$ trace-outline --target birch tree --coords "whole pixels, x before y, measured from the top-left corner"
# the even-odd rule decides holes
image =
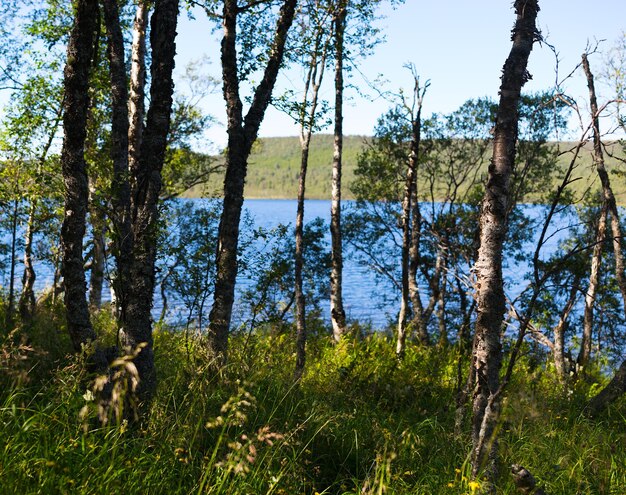
[[[317,0],[307,0],[301,9],[296,22],[298,31],[292,38],[297,41],[288,49],[290,58],[297,64],[301,64],[304,71],[304,87],[300,102],[293,101],[294,95],[286,95],[276,104],[291,116],[301,128],[299,138],[301,150],[300,169],[298,180],[297,209],[295,231],[294,274],[296,317],[296,366],[294,375],[297,381],[302,376],[305,364],[305,349],[307,336],[306,327],[306,303],[303,272],[305,243],[304,242],[304,220],[306,181],[311,140],[314,132],[320,130],[325,125],[324,118],[327,103],[320,100],[320,91],[331,53],[333,35],[332,24],[332,9],[324,2]]]
[[[61,163],[65,187],[64,219],[61,232],[62,260],[62,269],[65,291],[65,302],[68,330],[74,349],[79,351],[82,346],[96,340],[96,334],[91,324],[86,296],[86,283],[84,269],[83,248],[88,200],[88,183],[84,153],[89,102],[89,74],[91,69],[97,27],[97,18],[94,14],[98,9],[97,0],[79,0],[76,7],[75,20],[68,43],[64,85],[65,89],[64,112],[63,123],[64,137],[61,155]]]
[[[331,194],[331,219],[330,223],[331,237],[331,249],[330,310],[334,341],[338,342],[346,332],[346,316],[343,304],[343,253],[341,223],[341,193],[343,134],[344,51],[344,38],[348,8],[348,0],[338,0],[334,16],[335,87],[334,144],[332,167]]]
[[[278,73],[283,60],[285,45],[288,33],[294,18],[297,0],[286,0],[281,4],[261,81],[254,90],[251,104],[245,117],[240,90],[241,74],[247,70],[238,63],[241,54],[238,49],[238,25],[241,14],[247,9],[239,6],[237,0],[224,0],[222,21],[224,31],[221,53],[224,98],[226,103],[227,113],[228,146],[226,153],[226,173],[224,183],[224,193],[223,208],[219,227],[216,258],[217,268],[214,301],[209,317],[208,344],[212,353],[221,360],[225,359],[227,351],[229,330],[231,321],[237,271],[237,250],[239,238],[239,227],[244,195],[244,185],[247,172],[248,158],[271,97]]]
[[[493,145],[493,154],[480,215],[480,244],[477,261],[473,268],[476,278],[477,300],[477,312],[471,372],[474,376],[471,463],[474,477],[487,466],[490,454],[495,454],[496,420],[500,404],[499,376],[502,358],[502,351],[500,338],[505,308],[505,301],[502,274],[502,250],[507,228],[507,219],[511,197],[510,184],[515,158],[518,129],[518,108],[521,88],[529,77],[526,67],[533,43],[540,38],[535,22],[539,8],[537,0],[517,0],[514,4],[517,18],[512,34],[513,45],[503,69],[499,106],[497,111]]]
[[[410,102],[402,96],[402,104],[409,119],[411,131],[404,195],[402,199],[402,212],[401,221],[402,227],[401,290],[401,304],[398,319],[396,353],[398,357],[404,357],[407,328],[407,319],[409,307],[409,299],[412,303],[414,316],[413,321],[418,322],[417,328],[418,338],[422,343],[428,342],[428,338],[423,320],[423,308],[417,282],[417,258],[419,248],[418,243],[419,235],[413,235],[413,231],[420,228],[420,209],[418,201],[418,169],[420,149],[423,99],[429,83],[421,87],[414,67],[411,67],[414,83],[412,98]]]

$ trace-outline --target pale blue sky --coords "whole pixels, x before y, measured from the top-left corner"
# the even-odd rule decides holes
[[[424,116],[433,112],[450,113],[468,99],[485,96],[497,99],[501,69],[511,47],[510,32],[514,22],[514,13],[511,0],[480,0],[473,2],[462,0],[407,0],[395,10],[386,5],[381,9],[385,17],[377,23],[388,39],[378,46],[374,54],[360,64],[359,71],[371,81],[381,72],[389,82],[383,90],[396,91],[401,87],[411,90],[411,75],[402,65],[414,63],[422,80],[430,80],[431,84],[424,102]],[[561,77],[570,72],[578,63],[588,41],[607,40],[600,44],[600,51],[607,52],[626,29],[624,0],[540,0],[538,23],[548,42],[555,46],[559,53]],[[184,92],[185,84],[180,77],[189,62],[203,58],[210,60],[205,72],[217,78],[221,75],[219,53],[220,29],[215,30],[202,12],[197,12],[195,21],[181,13],[178,31],[177,89]],[[371,135],[377,119],[390,105],[381,98],[371,101],[358,97],[353,90],[345,106],[344,129],[345,134]],[[534,78],[525,87],[525,91],[538,91],[553,87],[555,79],[555,57],[548,47],[536,43],[530,58],[529,69]],[[289,118],[270,107],[260,130],[260,136],[297,135],[298,129]],[[225,126],[213,125],[196,145],[199,149],[212,151],[226,144]],[[224,124],[225,108],[220,86],[215,93],[202,101],[202,108]],[[584,77],[580,73],[565,86],[567,91],[584,103],[588,97]],[[293,70],[279,78],[278,92],[288,88],[298,91],[301,87],[301,74]],[[603,61],[603,53],[591,57],[592,69],[599,74]],[[351,83],[373,93],[358,73],[354,71]],[[333,99],[332,75],[329,71],[324,96]],[[4,106],[9,96],[9,91],[1,91],[0,105]],[[600,87],[600,98],[605,99],[611,96]]]
[[[480,0],[476,2],[456,0],[423,1],[408,0],[394,10],[386,6],[381,10],[387,17],[379,22],[388,40],[376,49],[376,53],[360,65],[360,71],[371,80],[380,72],[390,81],[386,89],[395,90],[402,86],[411,89],[410,75],[402,66],[408,62],[414,63],[422,79],[432,81],[424,105],[424,114],[453,111],[469,98],[488,96],[497,99],[501,69],[511,47],[510,32],[515,19],[511,0]],[[567,75],[578,63],[588,41],[607,39],[600,46],[602,50],[608,50],[626,28],[624,0],[540,0],[538,23],[543,34],[559,53],[561,76]],[[199,14],[193,22],[182,16],[179,28],[178,69],[181,73],[185,64],[204,55],[212,61],[207,70],[216,77],[220,76],[218,32],[211,34],[210,24]],[[388,103],[381,99],[371,102],[357,97],[352,92],[353,100],[346,105],[344,127],[345,134],[371,134],[377,118],[388,107]],[[525,87],[526,92],[552,88],[555,80],[555,57],[548,47],[536,44],[530,58],[529,69],[534,78]],[[261,129],[260,136],[296,135],[298,130],[289,119],[274,109],[269,109]],[[225,113],[223,100],[219,89],[214,96],[206,99],[202,105],[222,123]],[[583,101],[586,96],[586,86],[581,74],[567,84],[568,91]],[[225,143],[224,126],[211,129],[207,134],[218,146]],[[299,78],[296,72],[280,79],[280,86],[297,89]],[[602,55],[595,55],[591,60],[592,67],[599,71],[603,60]],[[355,73],[352,82],[366,89],[363,80]],[[332,98],[332,87],[326,88],[326,98]]]

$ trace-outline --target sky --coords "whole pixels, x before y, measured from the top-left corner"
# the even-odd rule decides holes
[[[481,0],[474,2],[459,0],[407,0],[394,9],[385,4],[380,11],[384,18],[377,22],[387,40],[377,47],[374,54],[360,63],[350,82],[374,96],[366,81],[374,81],[379,73],[389,82],[378,89],[396,91],[402,87],[410,91],[412,87],[411,74],[403,66],[408,63],[414,64],[421,81],[431,81],[424,102],[423,115],[452,112],[468,99],[487,96],[497,100],[501,69],[511,48],[510,33],[516,17],[510,0]],[[578,64],[587,44],[602,40],[599,46],[601,51],[607,52],[626,29],[623,0],[540,0],[540,10],[537,21],[545,40],[557,50],[559,74],[562,79]],[[179,22],[177,74],[181,75],[189,62],[204,57],[209,62],[205,70],[216,78],[220,76],[219,53],[220,30],[213,30],[202,12],[197,12],[195,21],[183,14]],[[389,102],[379,97],[371,101],[351,91],[344,112],[344,133],[350,135],[372,135],[377,118],[390,106]],[[553,88],[556,80],[556,60],[553,51],[544,44],[535,44],[529,60],[529,71],[534,78],[523,89],[530,92]],[[226,139],[224,102],[219,88],[200,103],[204,111],[214,116],[219,122],[206,132],[215,149],[224,146]],[[286,116],[270,106],[260,130],[260,137],[298,135],[298,127]],[[568,93],[585,101],[588,96],[584,75],[580,72],[564,86]],[[301,76],[296,70],[280,76],[277,92],[289,88],[298,91]],[[599,52],[590,58],[591,67],[599,73],[604,57]],[[329,85],[324,88],[325,98],[333,100],[332,73],[327,73]],[[184,91],[185,82],[179,76],[178,85]]]

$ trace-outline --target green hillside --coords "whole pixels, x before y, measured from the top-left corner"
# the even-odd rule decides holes
[[[255,144],[250,158],[245,193],[246,198],[296,199],[300,164],[300,145],[297,137],[260,138]],[[311,148],[307,178],[307,199],[330,199],[331,169],[333,149],[333,135],[321,134],[313,137]],[[575,181],[570,187],[578,198],[590,188],[597,189],[599,185],[596,172],[592,166],[592,146],[588,143],[580,154],[573,176],[580,179]],[[353,199],[350,187],[356,167],[357,156],[367,138],[363,136],[345,136],[344,141],[343,178],[343,198]],[[623,163],[607,154],[606,161],[618,202],[626,205],[626,180]],[[220,196],[223,185],[223,174],[214,174],[206,184],[192,188],[184,195],[188,197],[199,197],[205,195]],[[565,170],[571,160],[572,154],[566,152],[576,145],[572,143],[563,142],[559,144],[562,154],[559,161],[560,169]],[[606,148],[609,153],[614,153],[622,159],[625,155],[620,145],[608,144]]]
[[[249,162],[245,193],[246,198],[265,198],[288,199],[297,198],[298,179],[300,168],[301,148],[297,137],[260,138],[255,144]],[[333,150],[333,135],[323,134],[312,137],[307,180],[307,199],[330,199],[331,169]],[[357,156],[363,145],[365,136],[345,136],[344,140],[343,153],[343,173],[344,197],[350,199],[349,185],[354,176]],[[189,198],[203,195],[203,190],[210,194],[219,194],[223,183],[223,176],[213,176],[207,185],[194,187],[188,193]]]

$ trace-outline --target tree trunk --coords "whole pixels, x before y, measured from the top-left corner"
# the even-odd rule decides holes
[[[38,205],[38,199],[32,199],[31,202],[25,239],[24,252],[24,271],[22,279],[22,292],[19,304],[19,309],[22,321],[27,321],[32,317],[36,309],[36,303],[34,289],[34,284],[36,279],[36,275],[33,258],[33,241]],[[48,154],[53,142],[63,115],[63,108],[62,103],[60,103],[55,117],[50,128],[50,132],[46,143],[39,158],[39,172],[46,161]]]
[[[129,272],[128,287],[124,294],[127,300],[121,303],[122,311],[123,330],[120,334],[122,346],[129,349],[143,348],[134,361],[141,379],[139,390],[140,396],[150,398],[156,386],[156,374],[154,360],[151,312],[155,279],[156,237],[159,195],[162,184],[161,177],[170,123],[173,93],[173,77],[176,30],[179,5],[179,0],[157,0],[151,22],[151,40],[152,53],[150,103],[145,130],[143,136],[138,169],[134,171],[131,179],[132,183],[131,212],[133,249]]]
[[[345,0],[339,0],[335,17],[335,54],[336,58],[335,77],[335,112],[334,135],[334,148],[332,168],[331,201],[331,220],[330,224],[331,236],[331,251],[330,306],[334,340],[338,342],[346,331],[346,317],[343,305],[342,284],[343,260],[341,226],[341,188],[343,133],[343,74],[344,36],[347,13],[347,6]]]
[[[8,301],[8,305],[5,320],[5,325],[8,331],[13,327],[13,318],[15,310],[14,306],[15,300],[15,269],[17,261],[17,231],[19,208],[19,200],[16,198],[13,202],[13,210],[11,226],[11,246],[10,271]]]
[[[591,399],[586,409],[587,412],[592,416],[597,416],[611,404],[621,397],[626,391],[626,360],[625,360],[607,386]]]
[[[93,309],[98,309],[101,307],[105,265],[105,233],[104,229],[105,221],[103,218],[99,218],[100,213],[96,211],[98,206],[92,207],[90,215],[92,228],[92,249],[90,269],[89,298],[89,306]]]
[[[131,61],[130,90],[128,105],[129,116],[128,143],[128,166],[131,171],[131,175],[136,175],[136,170],[139,164],[139,158],[144,125],[145,103],[145,91],[146,73],[145,69],[146,41],[146,33],[148,18],[148,0],[139,0],[133,26],[132,57]]]
[[[556,373],[560,381],[564,382],[566,380],[568,371],[566,367],[565,358],[565,330],[567,321],[575,305],[579,289],[580,278],[577,276],[574,281],[566,305],[561,313],[559,320],[554,330],[554,350],[553,350]]]
[[[128,302],[127,291],[131,284],[130,272],[133,261],[133,234],[131,226],[131,190],[129,180],[129,154],[137,159],[137,150],[130,145],[129,132],[129,106],[136,110],[138,103],[131,99],[129,105],[123,36],[120,24],[118,7],[116,0],[103,0],[105,22],[108,41],[108,56],[110,69],[112,118],[111,139],[111,155],[113,166],[111,209],[113,251],[116,261],[116,273],[112,283],[116,296],[115,301],[120,332],[125,332],[126,314]],[[139,175],[136,162],[132,170],[134,178]],[[143,297],[151,300],[153,292],[148,292]],[[133,59],[133,69],[136,64],[143,66],[141,62]],[[169,121],[169,112],[163,116]],[[133,113],[133,121],[138,118]],[[135,126],[134,131],[141,133]],[[175,37],[175,21],[173,29]],[[134,31],[134,37],[139,35]],[[138,185],[134,183],[136,190]]]
[[[224,88],[224,94],[227,110],[228,148],[227,147],[223,208],[219,226],[216,259],[216,276],[214,302],[209,318],[208,345],[211,351],[221,363],[226,357],[237,271],[237,257],[239,230],[248,157],[269,102],[282,61],[287,34],[295,14],[296,0],[285,0],[281,8],[274,38],[274,44],[262,80],[255,90],[253,100],[245,119],[243,117],[243,108],[239,92],[239,85],[236,44],[237,36],[237,17],[240,10],[236,0],[225,0],[223,14],[224,36],[222,42],[221,54]]]
[[[417,262],[413,268],[411,265],[412,261],[417,258],[417,253],[411,253],[411,248],[420,249],[413,244],[415,237],[412,233],[412,225],[411,213],[415,211],[412,203],[417,200],[417,171],[421,133],[421,111],[422,101],[418,79],[414,77],[415,86],[414,91],[414,102],[417,106],[417,115],[411,115],[412,137],[410,146],[404,193],[402,204],[402,215],[401,219],[403,235],[402,239],[401,274],[401,305],[398,320],[396,355],[400,358],[404,357],[405,349],[407,318],[409,299],[413,302],[414,321],[423,319],[423,310],[416,280],[417,270]],[[418,339],[423,342],[423,326],[420,321],[418,325]]]
[[[621,229],[619,221],[619,214],[604,161],[599,124],[599,113],[595,91],[593,75],[590,69],[586,54],[582,55],[582,63],[587,79],[590,96],[590,106],[593,122],[594,162],[603,187],[604,203],[611,214],[611,224],[615,264],[615,273],[622,297],[624,310],[626,313],[626,281],[624,277],[624,262],[621,243]],[[592,414],[597,414],[626,391],[626,361],[624,361],[610,383],[597,395],[590,402],[589,409]]]
[[[502,248],[507,228],[507,215],[510,199],[510,181],[514,163],[518,124],[518,106],[521,88],[528,78],[526,67],[533,43],[539,36],[535,23],[538,7],[537,0],[517,0],[514,4],[517,16],[512,36],[513,46],[504,66],[494,136],[493,155],[480,216],[480,245],[475,266],[477,294],[477,315],[472,366],[474,388],[473,397],[472,440],[473,445],[471,459],[473,477],[487,466],[490,455],[495,453],[495,422],[500,404],[497,394],[502,356],[500,334],[502,328],[505,305],[502,275]]]
[[[35,221],[37,206],[37,199],[31,200],[25,236],[24,249],[24,270],[22,278],[22,290],[18,306],[20,315],[23,322],[29,321],[32,317],[34,313],[36,304],[34,290],[34,285],[36,278],[36,273],[34,268],[33,253],[33,240],[35,228]]]
[[[596,297],[600,276],[600,268],[602,257],[603,246],[606,234],[607,212],[607,206],[606,201],[603,201],[600,215],[596,229],[595,243],[593,248],[588,288],[585,295],[585,302],[583,322],[583,330],[580,351],[577,360],[577,364],[579,368],[584,368],[587,364],[590,358],[593,336],[593,316]]]
[[[419,151],[421,139],[421,112],[420,110],[419,128],[413,127],[413,132],[411,144],[411,155],[415,154],[415,174],[414,185],[411,197],[411,240],[409,250],[409,291],[413,315],[412,321],[418,342],[422,345],[429,345],[429,339],[427,325],[427,317],[425,315],[418,283],[418,273],[420,262],[421,224],[422,220],[418,194],[418,181]]]
[[[304,372],[305,360],[306,330],[305,299],[303,283],[303,268],[304,258],[303,254],[304,248],[303,234],[304,228],[304,206],[306,177],[308,162],[311,133],[310,128],[302,140],[301,159],[301,167],[299,179],[297,210],[295,233],[295,257],[294,261],[295,279],[296,325],[296,358],[295,379],[299,380]]]
[[[587,55],[583,53],[582,60],[582,64],[587,78],[590,95],[590,108],[592,113],[593,121],[594,163],[601,181],[604,200],[611,215],[611,226],[615,263],[615,273],[622,298],[624,311],[626,311],[626,280],[624,276],[624,259],[621,242],[622,238],[619,213],[607,170],[605,166],[599,123],[599,111],[595,91],[593,75],[590,69]]]
[[[65,188],[64,218],[61,231],[62,261],[62,274],[64,279],[66,312],[68,331],[75,350],[79,351],[83,345],[97,338],[91,324],[86,296],[86,283],[84,269],[83,248],[88,200],[88,183],[84,153],[89,98],[88,85],[97,26],[97,14],[98,4],[96,0],[77,0],[76,15],[67,48],[67,61],[64,73],[65,96],[63,126],[64,130],[64,137],[61,155],[61,163]]]
[[[299,179],[295,233],[295,252],[294,259],[296,318],[296,365],[294,377],[297,382],[302,376],[304,371],[306,355],[305,350],[307,336],[306,327],[306,306],[303,277],[304,253],[304,208],[306,184],[306,178],[311,140],[315,123],[319,92],[325,70],[328,48],[328,43],[325,43],[320,55],[320,43],[324,32],[320,32],[316,39],[307,74],[301,115],[301,133],[300,137],[301,151],[301,165]],[[309,96],[309,89],[311,93],[311,99],[308,114],[306,112]]]
[[[446,268],[445,247],[443,247],[438,261],[441,263],[440,275],[438,279],[439,285],[437,295],[437,314],[439,334],[439,338],[438,345],[445,348],[448,344],[448,338],[446,321],[445,317],[446,311],[445,303],[447,295],[447,283]]]

